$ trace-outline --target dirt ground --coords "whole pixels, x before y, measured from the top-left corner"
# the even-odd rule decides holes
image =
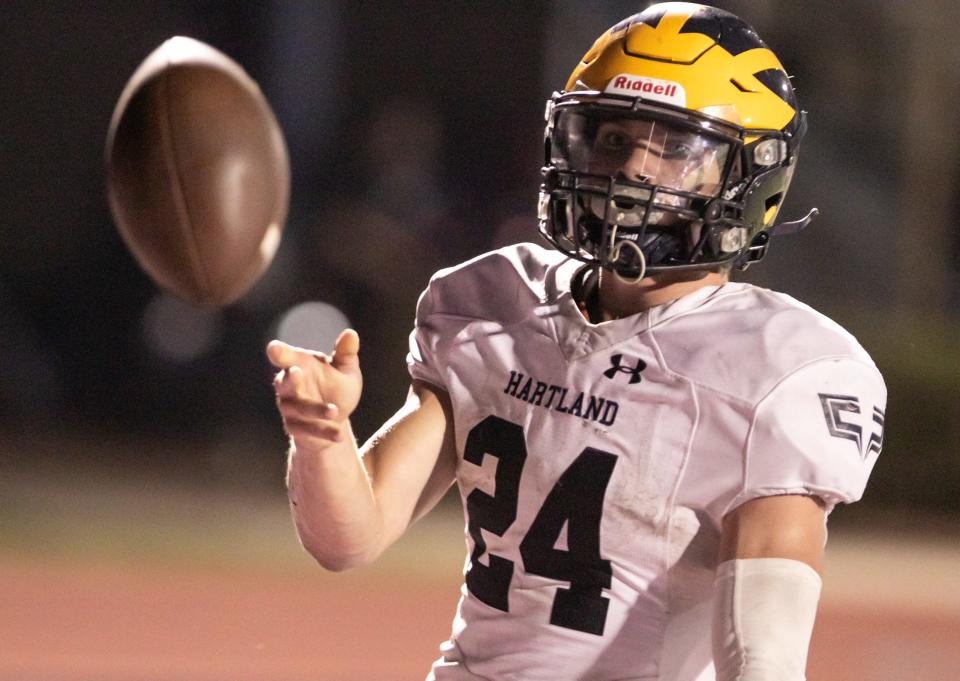
[[[283,504],[272,498],[254,503],[197,501],[194,494],[147,497],[132,490],[91,493],[73,501],[0,487],[6,507],[0,519],[16,523],[17,531],[0,531],[0,681],[416,681],[423,678],[441,640],[446,637],[458,594],[463,547],[459,520],[450,513],[427,519],[371,569],[332,575],[313,565],[296,545]],[[824,596],[812,646],[808,678],[813,681],[955,681],[960,678],[960,591],[955,584],[960,565],[960,547],[949,543],[843,535],[831,537]],[[30,522],[30,503],[44,510],[44,519]]]

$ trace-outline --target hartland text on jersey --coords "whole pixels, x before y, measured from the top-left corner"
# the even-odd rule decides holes
[[[585,394],[581,391],[574,392],[566,387],[545,383],[520,372],[511,370],[504,393],[534,405],[579,417],[608,426],[613,426],[619,410],[619,404],[612,400]]]

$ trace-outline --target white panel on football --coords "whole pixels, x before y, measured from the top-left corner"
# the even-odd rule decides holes
[[[278,223],[271,223],[267,229],[260,246],[261,257],[268,261],[271,260],[279,247],[282,233],[282,226]]]
[[[187,363],[200,358],[210,352],[218,343],[222,335],[222,323],[220,314],[213,310],[191,306],[168,294],[162,293],[154,297],[144,312],[143,323],[143,332],[146,343],[152,352],[165,359],[178,363]]]
[[[350,322],[346,315],[333,305],[318,301],[311,301],[298,304],[280,316],[276,324],[276,338],[291,345],[316,350],[327,353],[332,352],[335,340],[341,331],[350,326]]]

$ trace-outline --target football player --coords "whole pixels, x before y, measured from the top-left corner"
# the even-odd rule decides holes
[[[762,259],[771,237],[809,222],[777,223],[807,121],[779,59],[740,18],[711,7],[672,2],[654,6],[614,26],[597,40],[547,107],[540,228],[553,250],[530,244],[507,247],[435,274],[419,300],[408,358],[412,384],[406,404],[359,451],[348,421],[362,393],[357,334],[346,330],[329,356],[273,342],[268,348],[280,411],[291,440],[287,481],[291,508],[303,546],[323,565],[335,571],[371,562],[456,483],[463,501],[469,554],[452,631],[429,679],[740,681],[802,681],[820,589],[826,518],[834,505],[859,500],[882,444],[885,384],[865,350],[837,324],[786,295],[728,279],[731,271]]]

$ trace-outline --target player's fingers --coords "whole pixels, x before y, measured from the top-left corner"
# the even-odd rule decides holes
[[[350,366],[356,366],[360,363],[358,355],[360,342],[358,333],[354,330],[349,328],[342,331],[339,335],[335,343],[335,347],[332,359],[332,364],[338,368],[342,368]]]
[[[318,387],[312,388],[315,394],[311,394],[311,390],[306,387],[306,381],[302,369],[295,365],[277,373],[273,381],[275,392],[278,398],[315,403],[321,403]]]
[[[278,396],[278,404],[281,414],[285,418],[289,416],[306,419],[335,420],[339,414],[339,410],[334,404],[307,400],[291,395]]]
[[[273,386],[278,397],[285,396],[292,396],[293,392],[293,388],[292,384],[289,380],[287,370],[283,369],[275,374],[273,381]]]
[[[292,386],[294,394],[300,396],[304,396],[304,378],[302,369],[298,365],[293,365],[286,370],[288,380]]]
[[[294,361],[292,347],[278,340],[274,340],[267,344],[266,353],[269,360],[276,368],[284,369],[290,366]]]
[[[267,344],[266,352],[268,359],[276,368],[285,369],[296,364],[306,365],[320,354],[304,348],[293,346],[278,340],[274,340]]]
[[[324,407],[324,418],[331,420],[338,420],[340,415],[340,411],[336,404],[332,403],[327,403]]]

